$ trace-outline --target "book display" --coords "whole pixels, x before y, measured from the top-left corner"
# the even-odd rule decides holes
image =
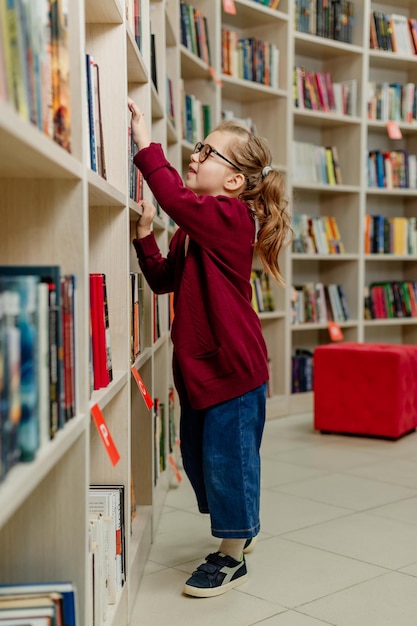
[[[312,409],[313,354],[315,347],[330,342],[329,323],[338,324],[346,341],[412,343],[417,340],[417,124],[417,51],[415,31],[417,0],[314,2],[303,0],[101,0],[62,0],[0,1],[0,519],[0,594],[32,594],[48,599],[50,614],[57,610],[54,593],[71,599],[71,623],[92,626],[127,624],[168,488],[179,477],[176,466],[178,405],[172,383],[170,329],[173,317],[172,297],[152,294],[141,274],[132,244],[141,198],[154,199],[132,162],[135,149],[129,130],[128,96],[138,102],[151,126],[152,140],[162,144],[172,165],[185,172],[195,144],[224,118],[236,118],[270,142],[275,166],[283,172],[294,216],[295,239],[280,259],[286,290],[263,274],[260,261],[255,257],[252,276],[254,306],[260,317],[269,353],[268,418]],[[175,226],[158,206],[153,228],[160,249],[166,253]],[[26,277],[26,311],[9,276]],[[393,26],[381,35],[379,15],[389,16]],[[22,376],[21,357],[26,355],[34,367]],[[22,334],[31,350],[23,354]],[[388,45],[389,30],[398,36]],[[407,29],[407,49],[400,33]]]
[[[153,123],[153,139],[173,146],[170,157],[180,167],[180,141],[174,123],[179,124],[179,100],[175,92],[172,97],[176,117],[168,120],[165,76],[179,79],[179,8],[176,3],[114,0],[1,2],[0,6],[0,233],[0,545],[0,581],[12,604],[25,610],[24,618],[45,617],[44,622],[92,626],[127,624],[164,499],[172,477],[167,461],[172,449],[168,410],[159,412],[157,452],[154,445],[155,397],[161,406],[176,407],[172,394],[168,296],[158,297],[158,340],[153,338],[155,308],[151,292],[143,282],[131,243],[139,208],[137,201],[147,191],[129,169],[128,94],[139,101]],[[159,245],[166,250],[173,227],[161,212],[155,222]],[[151,33],[155,33],[155,58],[159,91],[151,81]],[[74,598],[71,618],[58,602],[68,588]],[[167,66],[169,46],[177,54],[177,65]],[[25,58],[33,59],[34,66],[25,66]],[[2,618],[7,606],[2,600]]]
[[[318,2],[314,11],[305,11],[307,2],[296,0],[293,45],[294,54],[292,118],[292,191],[295,234],[291,256],[291,333],[292,381],[291,386],[290,411],[312,410],[311,370],[309,376],[310,384],[304,382],[302,363],[312,361],[304,355],[313,354],[315,346],[331,341],[327,324],[337,321],[345,338],[360,341],[359,325],[361,316],[359,291],[361,247],[361,186],[362,182],[361,149],[363,134],[361,115],[361,92],[359,88],[363,81],[366,11],[365,2],[333,3],[324,7]],[[323,13],[344,8],[351,12],[354,4],[355,18],[343,32],[335,27],[340,23],[336,15]],[[348,309],[348,316],[343,308],[341,293]]]
[[[414,246],[416,146],[415,109],[415,88],[417,61],[413,32],[417,9],[416,2],[371,2],[360,0],[353,2],[327,3],[326,14],[317,2],[317,11],[305,11],[303,0],[295,0],[292,130],[293,152],[292,194],[296,237],[291,255],[291,283],[294,287],[292,302],[291,354],[294,360],[299,350],[311,350],[330,341],[328,318],[314,313],[315,298],[305,295],[317,292],[317,285],[337,285],[350,315],[330,318],[337,321],[345,340],[363,342],[414,343],[417,336],[414,316],[416,255]],[[329,217],[336,221],[343,246],[336,252],[315,246],[314,228],[305,229],[305,222],[327,221]],[[324,178],[325,170],[317,155],[328,147],[335,148],[341,179]],[[335,10],[347,8],[349,29],[346,36],[336,35],[335,27],[322,31],[327,17],[333,27],[338,23]],[[297,394],[291,396],[291,411],[312,409],[312,393]],[[332,106],[335,85],[349,86],[347,97],[349,106],[344,109]],[[299,319],[300,298],[306,304]],[[307,167],[308,175],[300,174],[299,169]],[[313,146],[314,153],[305,164]],[[300,145],[304,145],[304,156],[300,152]]]
[[[367,150],[372,159],[368,161],[368,174],[365,216],[365,242],[365,307],[364,340],[376,342],[388,336],[393,343],[416,343],[416,317],[414,283],[416,276],[416,255],[414,245],[414,227],[416,191],[415,175],[416,171],[417,136],[415,132],[416,107],[415,102],[415,86],[417,78],[417,53],[415,34],[415,21],[417,17],[417,3],[413,2],[372,4],[369,28],[370,37],[367,114]],[[373,89],[380,94],[378,98],[380,106],[373,107]],[[390,27],[388,31],[380,28],[384,18]],[[376,178],[373,177],[374,153],[377,161]],[[388,97],[393,104],[388,106]]]

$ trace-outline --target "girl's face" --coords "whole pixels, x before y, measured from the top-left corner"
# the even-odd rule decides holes
[[[191,159],[186,178],[186,186],[198,195],[206,194],[215,196],[218,195],[230,195],[226,188],[228,181],[232,178],[240,171],[238,167],[233,165],[232,159],[227,156],[227,147],[231,139],[230,135],[215,130],[213,133],[209,134],[203,143],[198,143],[195,149],[199,151],[191,154]]]

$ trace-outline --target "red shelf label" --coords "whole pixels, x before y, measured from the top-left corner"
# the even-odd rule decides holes
[[[104,446],[112,464],[114,467],[120,459],[120,455],[113,440],[103,415],[98,405],[96,404],[91,407],[90,411]]]
[[[328,325],[328,330],[330,337],[331,341],[340,341],[344,339],[343,333],[340,327],[337,323],[338,322],[329,322]]]
[[[140,375],[135,366],[131,366],[131,370],[134,378],[141,393],[147,407],[149,410],[153,405],[153,401]]]
[[[236,13],[236,9],[235,5],[234,0],[223,0],[223,8],[226,14],[227,13],[235,15]]]

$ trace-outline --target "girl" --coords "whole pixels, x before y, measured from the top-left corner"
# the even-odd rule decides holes
[[[139,150],[134,159],[159,204],[179,227],[171,240],[168,255],[163,259],[151,229],[155,208],[150,201],[141,201],[143,212],[137,223],[134,244],[141,269],[152,290],[157,293],[174,292],[175,315],[171,332],[173,347],[173,374],[181,405],[180,436],[184,469],[195,492],[199,511],[210,515],[212,535],[221,539],[219,551],[209,555],[185,583],[184,593],[196,597],[216,597],[248,579],[244,553],[249,550],[260,529],[260,445],[265,421],[266,385],[268,379],[267,352],[259,319],[251,305],[252,293],[250,279],[254,249],[265,267],[282,284],[278,256],[281,248],[289,242],[292,232],[282,176],[271,165],[271,153],[266,141],[253,135],[237,122],[225,121],[194,147],[186,177],[186,184],[166,159],[160,145],[151,142],[144,115],[133,101],[129,100],[133,138]]]

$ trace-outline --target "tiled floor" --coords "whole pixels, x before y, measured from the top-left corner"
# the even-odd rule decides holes
[[[181,595],[184,581],[208,553],[217,549],[218,541],[211,537],[207,518],[197,512],[192,491],[186,477],[179,487],[169,492],[135,605],[132,625],[137,626],[254,626],[317,626],[324,624],[338,626],[417,626],[417,433],[410,434],[396,442],[375,439],[321,434],[313,431],[311,415],[305,415],[267,421],[262,448],[263,470],[261,512],[262,531],[254,551],[247,556],[249,582],[221,596],[208,599],[196,599]]]

